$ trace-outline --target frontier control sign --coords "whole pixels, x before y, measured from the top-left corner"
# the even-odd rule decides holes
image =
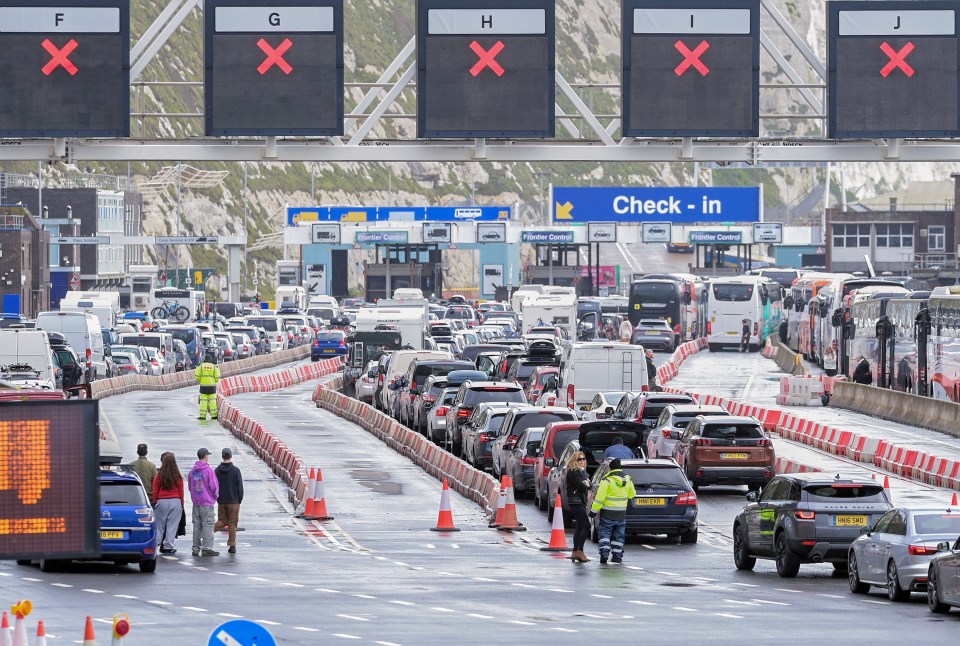
[[[714,223],[729,222],[748,223],[760,221],[762,196],[758,187],[663,188],[624,187],[555,187],[553,221],[558,224],[593,222],[622,222],[667,221],[674,223]]]
[[[741,244],[743,240],[742,232],[736,231],[722,231],[718,232],[710,231],[695,231],[689,233],[689,242],[696,244],[720,245],[729,244]]]

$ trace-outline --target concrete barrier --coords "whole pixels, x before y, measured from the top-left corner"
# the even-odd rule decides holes
[[[904,424],[918,426],[943,432],[955,437],[960,437],[960,404],[877,387],[839,381],[833,384],[833,394],[828,405],[850,410]]]
[[[774,360],[782,371],[794,375],[807,375],[808,371],[803,363],[801,355],[793,352],[790,348],[772,337],[768,337],[767,342],[775,350],[768,355],[765,351],[764,355]]]

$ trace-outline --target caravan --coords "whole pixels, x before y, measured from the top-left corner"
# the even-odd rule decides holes
[[[615,342],[580,342],[565,348],[560,366],[560,379],[558,383],[557,405],[572,409],[587,405],[597,393],[606,391],[633,392],[648,390],[648,378],[646,365],[645,350],[642,346]]]
[[[356,328],[357,332],[389,331],[394,330],[400,333],[403,344],[417,350],[424,349],[426,345],[425,337],[426,317],[424,308],[417,306],[412,307],[390,306],[388,307],[364,307],[357,311]]]

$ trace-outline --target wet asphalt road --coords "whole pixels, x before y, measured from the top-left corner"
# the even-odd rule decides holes
[[[927,644],[955,642],[960,613],[934,618],[920,594],[903,604],[891,604],[879,593],[854,597],[829,565],[804,565],[797,579],[781,580],[770,562],[759,561],[755,572],[738,573],[732,564],[730,524],[743,503],[744,489],[700,489],[700,543],[690,546],[655,538],[629,541],[623,566],[575,565],[561,555],[538,551],[550,537],[546,517],[527,501],[520,501],[520,519],[530,530],[516,535],[490,530],[477,506],[453,493],[453,515],[460,533],[430,533],[437,519],[440,484],[361,429],[313,406],[311,383],[275,393],[235,395],[235,404],[265,424],[310,464],[323,467],[327,505],[335,520],[323,523],[294,520],[284,488],[250,451],[215,423],[196,421],[196,395],[192,389],[163,393],[131,393],[101,403],[128,457],[139,441],[149,442],[153,459],[171,449],[186,472],[201,444],[214,452],[231,445],[246,482],[237,555],[226,555],[224,533],[217,536],[220,557],[193,558],[186,538],[178,541],[179,553],[162,561],[155,575],[140,574],[136,568],[96,563],[75,564],[67,573],[49,573],[7,562],[0,563],[0,576],[7,599],[30,598],[54,639],[80,643],[84,615],[95,615],[100,643],[109,640],[109,619],[116,611],[130,614],[134,629],[126,644],[204,644],[217,624],[238,617],[261,621],[285,644],[374,643],[379,644],[580,643],[584,641],[669,643],[706,637],[711,644],[842,642],[914,643],[919,633]],[[587,554],[595,558],[595,547],[588,543]]]

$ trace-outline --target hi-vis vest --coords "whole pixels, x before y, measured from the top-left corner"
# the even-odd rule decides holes
[[[616,516],[621,516],[625,513],[628,501],[636,495],[635,488],[630,477],[624,474],[619,470],[615,470],[608,473],[601,481],[591,509],[596,512],[603,510],[611,512]]]
[[[195,369],[195,377],[201,386],[215,386],[220,378],[220,372],[218,367],[212,363],[204,362]]]

